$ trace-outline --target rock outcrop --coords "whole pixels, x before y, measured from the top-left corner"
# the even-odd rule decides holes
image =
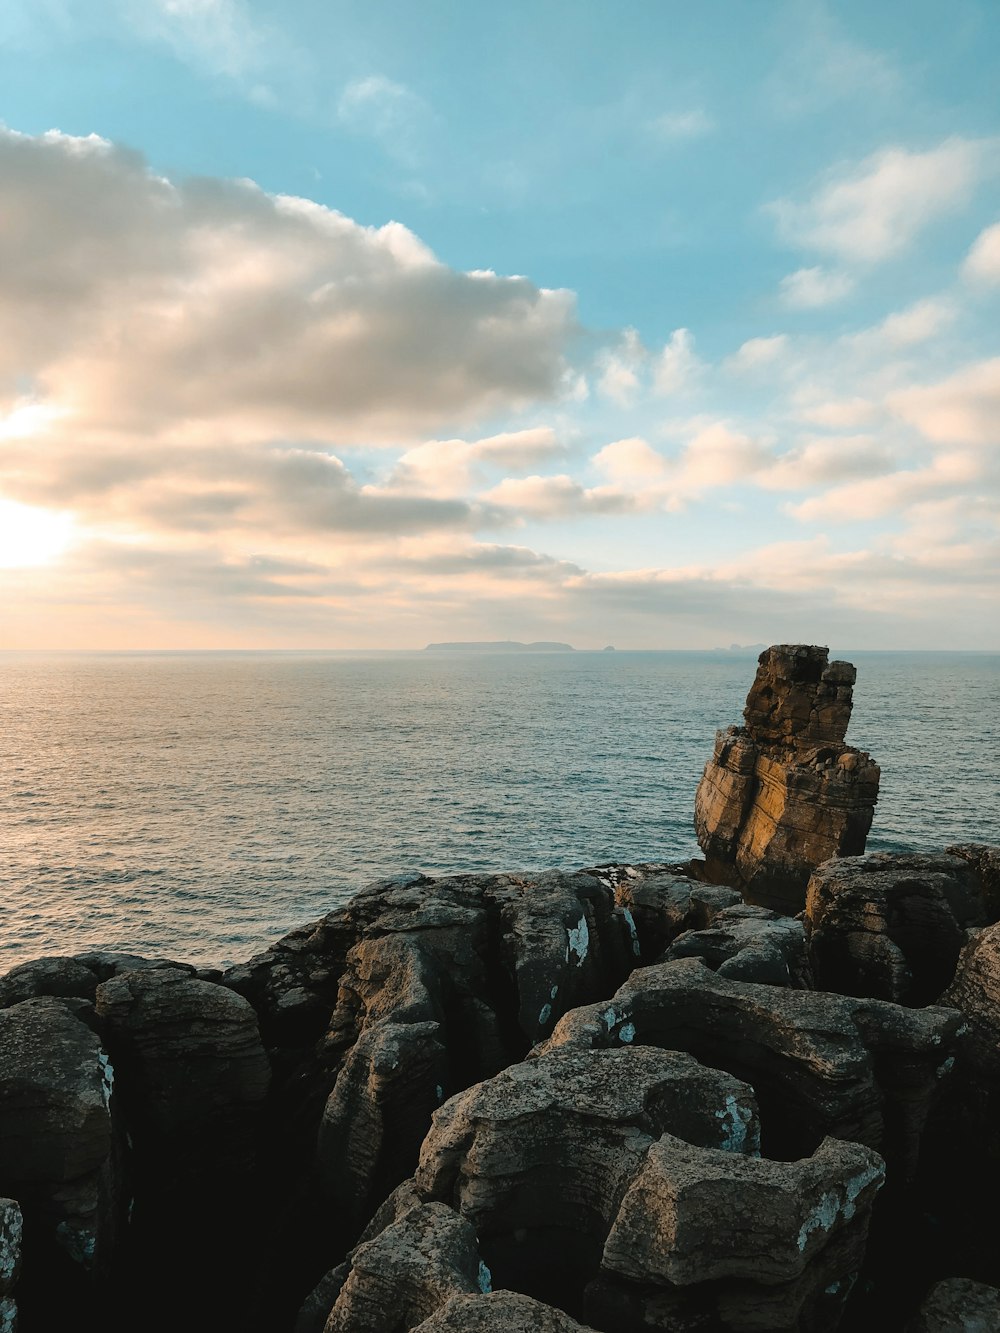
[[[582,1007],[565,1016],[536,1056],[559,1048],[596,1049],[644,1045],[687,1051],[714,1068],[726,1070],[752,1086],[760,1104],[765,1153],[783,1159],[810,1155],[826,1135],[851,1140],[878,1150],[904,1179],[915,1174],[924,1124],[954,1063],[953,1051],[963,1024],[962,1015],[952,1008],[909,1009],[882,1002],[742,982],[720,976],[692,958],[653,966],[636,972],[608,1002]]]
[[[879,854],[826,861],[812,873],[807,889],[804,925],[814,982],[818,988],[850,995],[873,997],[910,1005],[933,1004],[951,982],[968,930],[996,921],[997,907],[985,889],[976,860],[949,853],[915,855]]]
[[[856,671],[849,662],[829,662],[827,648],[801,645],[778,645],[761,654],[756,678],[747,698],[743,725],[717,732],[715,749],[696,792],[695,829],[705,857],[705,873],[710,880],[737,886],[749,902],[794,914],[802,909],[806,884],[812,869],[829,858],[863,853],[877,798],[880,770],[867,753],[845,745]]]
[[[0,1333],[14,1333],[17,1322],[17,1307],[14,1290],[21,1268],[22,1252],[23,1217],[17,1200],[0,1198]]]
[[[906,1333],[995,1333],[1000,1327],[1000,1288],[961,1278],[951,1278],[935,1284],[924,1301],[917,1316],[907,1327]]]

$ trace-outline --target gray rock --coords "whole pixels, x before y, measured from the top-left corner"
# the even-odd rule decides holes
[[[964,1278],[953,1278],[939,1282],[932,1287],[914,1320],[907,1325],[907,1333],[996,1333],[1000,1326],[1000,1289]]]
[[[485,1294],[454,1296],[433,1315],[418,1326],[414,1333],[593,1333],[561,1311],[518,1293],[507,1291],[497,1291]]]
[[[18,1202],[12,1199],[0,1198],[0,1297],[7,1297],[16,1283],[20,1271],[22,1252],[23,1218]]]
[[[72,957],[51,956],[37,959],[14,968],[0,978],[0,1007],[6,1007],[36,996],[77,997],[93,1001],[99,978],[93,971]]]
[[[372,1240],[359,1245],[350,1255],[350,1267],[325,1326],[325,1333],[393,1333],[414,1328],[433,1314],[454,1295],[489,1290],[489,1274],[483,1269],[472,1226],[443,1204],[431,1203],[411,1209]]]
[[[665,952],[661,961],[696,957],[721,976],[737,980],[782,986],[805,988],[809,977],[803,927],[801,921],[767,909],[740,903],[717,911],[709,928],[688,931],[678,936]]]
[[[627,1043],[685,1050],[751,1084],[760,1102],[767,1155],[784,1158],[810,1154],[825,1136],[850,1139],[879,1150],[903,1178],[915,1172],[925,1120],[953,1063],[952,1052],[963,1020],[957,1010],[944,1008],[908,1009],[883,1002],[741,982],[715,974],[695,959],[659,964],[636,972],[608,1003],[583,1007],[564,1017],[541,1053],[566,1046],[577,1049],[610,1049]]]
[[[917,1006],[935,1002],[951,981],[968,927],[984,926],[991,918],[976,867],[961,856],[946,854],[879,854],[827,861],[813,872],[807,890],[804,921],[809,959],[818,988]]]

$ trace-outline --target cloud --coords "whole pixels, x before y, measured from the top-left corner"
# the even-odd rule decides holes
[[[174,183],[150,172],[139,155],[94,137],[80,139],[54,132],[34,138],[2,130],[0,153],[6,200],[0,224],[0,402],[34,383],[38,402],[72,415],[75,429],[135,434],[224,432],[231,438],[318,437],[347,432],[355,442],[414,439],[443,424],[466,421],[559,394],[567,369],[565,350],[576,329],[573,295],[540,289],[525,278],[458,272],[439,262],[414,234],[396,222],[370,228],[304,199],[268,195],[251,182],[202,179]]]
[[[1000,444],[1000,356],[969,365],[936,383],[903,389],[889,395],[887,402],[890,410],[914,427],[930,440],[939,442],[983,445]]]
[[[388,484],[391,489],[431,495],[462,495],[478,482],[486,468],[523,469],[562,456],[567,450],[550,427],[539,427],[496,435],[473,441],[455,439],[427,441],[405,452],[397,462]]]
[[[929,150],[917,152],[893,146],[872,154],[857,166],[830,174],[804,202],[782,199],[768,205],[785,240],[795,246],[828,254],[845,263],[874,263],[902,253],[923,230],[936,219],[964,208],[980,181],[997,169],[997,145],[995,140],[968,140],[956,136]]]
[[[715,127],[713,119],[701,108],[692,108],[662,114],[651,121],[649,127],[653,135],[658,139],[669,142],[688,140],[703,137],[711,132]]]
[[[667,395],[681,392],[692,387],[705,368],[695,353],[693,337],[687,328],[676,329],[654,362],[654,389],[658,394]]]
[[[968,281],[985,283],[991,285],[1000,283],[1000,223],[996,223],[982,231],[973,244],[962,266],[962,274]]]
[[[180,59],[215,74],[241,79],[260,71],[273,57],[279,36],[271,30],[259,26],[251,17],[241,0],[121,0],[129,26],[142,38],[167,44]]]
[[[605,351],[599,361],[599,376],[597,384],[599,391],[622,407],[629,405],[641,387],[641,374],[649,359],[649,353],[642,343],[638,333],[634,328],[625,328],[616,346]]]
[[[860,435],[815,439],[778,455],[759,475],[757,482],[767,490],[804,489],[890,472],[897,462],[894,453],[874,436]]]
[[[784,305],[792,309],[813,309],[833,304],[843,299],[855,288],[854,279],[842,272],[827,270],[819,266],[799,269],[783,278],[779,284],[780,297]]]
[[[533,518],[551,518],[573,516],[583,513],[627,513],[636,508],[636,498],[611,487],[587,488],[567,474],[551,476],[531,476],[524,478],[507,478],[480,497],[483,502]]]
[[[374,74],[348,82],[338,100],[337,112],[340,122],[355,132],[368,135],[379,141],[388,154],[407,166],[415,167],[420,160],[419,142],[421,134],[431,120],[431,113],[424,100],[407,87],[380,74]]]
[[[738,373],[752,372],[763,366],[769,366],[782,359],[788,350],[789,342],[787,335],[779,334],[766,337],[757,337],[745,341],[733,355],[727,359],[725,366],[727,370]]]

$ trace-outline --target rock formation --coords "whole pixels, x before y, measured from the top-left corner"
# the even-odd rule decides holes
[[[1000,1328],[1000,1289],[967,1279],[955,1278],[942,1281],[934,1285],[923,1303],[917,1316],[907,1327],[906,1333],[993,1333]]]
[[[574,873],[414,876],[382,881],[228,973],[107,951],[40,959],[0,977],[0,1254],[0,1333],[20,1314],[25,1333],[70,1325],[80,1333],[238,1328],[245,1333],[776,1333],[822,1333],[871,1327],[939,1333],[994,1318],[998,1265],[994,1211],[1000,1171],[1000,850],[972,844],[925,856],[859,856],[876,796],[879,769],[844,744],[854,669],[813,648],[774,648],[763,654],[743,727],[724,733],[697,795],[705,864],[603,865]]]
[[[880,771],[867,754],[844,743],[851,712],[855,668],[847,662],[829,662],[827,648],[783,644],[763,651],[744,711],[745,725],[718,731],[713,758],[708,762],[696,794],[695,825],[708,879],[739,887],[747,901],[793,914],[802,909],[806,884],[812,870],[828,858],[862,853],[877,799]]]
[[[911,855],[878,854],[827,861],[812,873],[807,889],[804,925],[814,982],[818,988],[850,995],[875,997],[913,1006],[934,1003],[951,981],[970,927],[981,927],[995,920],[1000,909],[985,888],[975,858],[946,853]]]

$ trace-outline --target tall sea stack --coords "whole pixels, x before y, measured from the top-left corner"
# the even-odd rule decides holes
[[[810,872],[830,857],[862,854],[877,800],[880,770],[867,753],[848,746],[844,741],[851,713],[856,669],[851,663],[828,660],[828,648],[808,645],[775,645],[763,651],[744,711],[745,725],[718,730],[713,757],[706,765],[695,799],[695,829],[706,860],[707,878],[738,887],[747,901],[793,914],[802,909]]]

